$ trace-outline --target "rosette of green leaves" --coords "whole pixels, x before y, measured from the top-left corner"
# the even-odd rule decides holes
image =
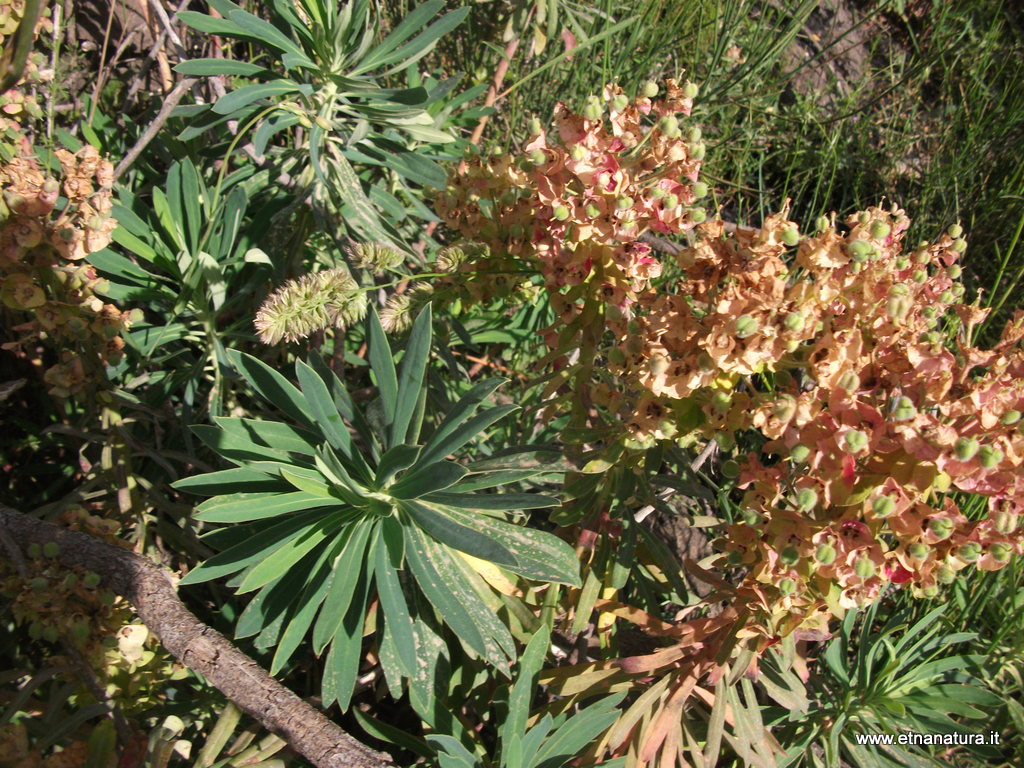
[[[459,8],[430,23],[444,5],[443,0],[430,0],[418,6],[379,41],[373,4],[366,0],[337,3],[324,0],[270,0],[273,23],[251,14],[229,0],[210,0],[210,5],[222,18],[188,10],[178,13],[178,19],[197,30],[260,45],[269,52],[258,63],[214,58],[189,60],[178,65],[175,71],[196,76],[241,76],[252,80],[226,93],[211,107],[185,107],[199,119],[179,136],[186,141],[229,119],[255,129],[252,140],[256,155],[264,155],[276,135],[301,125],[308,133],[306,156],[326,194],[363,239],[402,242],[393,227],[378,215],[375,205],[383,206],[392,215],[403,206],[381,186],[373,186],[368,197],[351,163],[391,169],[412,183],[443,189],[447,177],[442,168],[415,146],[419,143],[444,144],[456,141],[446,125],[449,111],[438,108],[445,99],[463,104],[485,88],[450,97],[457,81],[453,79],[427,87],[388,88],[377,81],[408,69],[434,48],[440,38],[463,21],[470,9]],[[413,204],[421,216],[430,213]]]
[[[199,437],[236,467],[178,481],[177,488],[214,497],[198,506],[197,520],[230,525],[206,537],[219,552],[183,578],[184,585],[227,577],[240,594],[257,593],[237,620],[236,635],[256,637],[255,646],[275,649],[271,672],[280,671],[311,630],[314,652],[326,655],[322,688],[324,702],[347,707],[358,669],[368,606],[379,600],[376,622],[380,658],[393,693],[408,679],[413,703],[421,710],[431,708],[437,664],[446,651],[439,627],[445,623],[466,650],[507,674],[516,654],[513,636],[483,600],[489,588],[473,566],[473,557],[530,579],[578,585],[578,566],[572,547],[553,535],[505,521],[504,512],[558,505],[554,498],[529,493],[501,494],[478,492],[538,473],[539,469],[508,469],[474,472],[450,458],[516,406],[478,407],[503,381],[495,378],[475,384],[443,417],[426,440],[419,440],[426,404],[425,374],[431,343],[431,312],[428,304],[414,322],[401,363],[397,368],[376,312],[367,317],[368,356],[379,393],[380,416],[373,427],[337,377],[318,356],[295,364],[298,387],[258,359],[235,351],[228,353],[233,365],[259,395],[285,413],[289,422],[220,417],[214,426],[192,427]]]

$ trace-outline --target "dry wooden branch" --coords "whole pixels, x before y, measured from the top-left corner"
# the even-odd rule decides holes
[[[162,107],[153,121],[136,143],[122,159],[115,168],[114,175],[115,180],[121,176],[131,165],[162,128],[181,99],[186,91],[196,82],[196,78],[187,78],[180,81],[177,85],[167,96]]]
[[[293,749],[319,768],[381,768],[392,765],[390,758],[365,746],[346,733],[291,691],[273,679],[255,662],[219,633],[199,621],[180,601],[169,574],[149,560],[130,551],[107,544],[82,533],[66,530],[0,504],[0,525],[22,549],[33,543],[42,546],[52,541],[59,545],[59,562],[68,567],[77,566],[99,574],[106,587],[127,599],[148,628],[157,635],[166,649],[185,665],[202,676],[269,730],[286,740]]]

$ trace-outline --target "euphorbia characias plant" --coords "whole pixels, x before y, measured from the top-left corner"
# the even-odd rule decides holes
[[[660,103],[643,92],[631,101],[612,85],[578,114],[559,104],[553,137],[536,125],[522,155],[481,157],[453,176],[437,207],[451,228],[489,245],[489,264],[530,264],[543,275],[558,322],[547,333],[553,407],[573,413],[565,441],[603,445],[585,456],[597,477],[579,515],[610,511],[625,531],[634,524],[624,488],[642,488],[651,472],[682,472],[667,456],[713,439],[727,455],[721,472],[736,515],[721,510],[718,568],[742,566],[745,575],[737,585],[705,572],[729,606],[716,617],[683,622],[669,634],[681,640],[678,654],[659,653],[674,682],[659,701],[640,699],[627,716],[636,723],[640,701],[657,712],[669,698],[692,695],[706,674],[714,683],[731,657],[745,651],[744,665],[753,665],[762,651],[795,632],[828,633],[831,619],[876,600],[888,584],[906,585],[918,596],[933,596],[964,568],[999,569],[1023,548],[1017,524],[1024,495],[1020,466],[1024,442],[1019,426],[1024,403],[1024,313],[1018,312],[991,351],[972,347],[973,335],[989,310],[964,303],[959,262],[967,246],[960,226],[908,249],[903,239],[910,221],[899,207],[873,207],[849,217],[840,228],[833,217],[821,217],[810,234],[788,218],[788,204],[756,230],[708,220],[695,202],[708,191],[696,178],[704,151],[700,130],[681,128],[676,114],[688,115],[693,91],[670,82]],[[669,727],[636,730],[614,727],[602,746],[619,755],[637,738],[641,764],[676,743]],[[679,278],[659,283],[664,266],[640,235],[695,230],[692,244],[674,257]],[[963,492],[987,498],[987,514],[969,520],[957,503]],[[487,283],[459,290],[487,295]],[[597,683],[576,692],[587,697],[601,688]]]
[[[427,304],[412,326],[401,363],[397,368],[376,311],[367,314],[370,365],[376,381],[382,415],[375,427],[318,354],[294,366],[298,387],[255,357],[231,351],[230,360],[256,393],[281,410],[287,421],[218,417],[215,426],[196,426],[195,433],[236,467],[179,481],[178,488],[213,497],[199,506],[197,520],[230,526],[209,533],[210,544],[222,550],[183,578],[185,585],[228,576],[239,593],[257,593],[237,621],[237,636],[256,636],[256,647],[275,648],[271,671],[280,671],[311,630],[314,652],[327,654],[322,685],[324,702],[347,708],[359,668],[365,621],[372,602],[377,601],[376,635],[377,651],[393,694],[399,697],[406,679],[412,703],[422,712],[431,710],[438,659],[449,654],[443,628],[446,624],[465,650],[507,674],[517,654],[512,634],[488,605],[489,579],[509,582],[509,573],[544,582],[578,585],[578,563],[571,547],[555,535],[506,521],[510,511],[556,506],[556,498],[530,493],[499,494],[480,491],[537,474],[543,467],[523,468],[497,460],[475,469],[450,458],[516,406],[479,408],[503,381],[494,378],[476,383],[424,437],[426,373],[431,344],[431,309]]]

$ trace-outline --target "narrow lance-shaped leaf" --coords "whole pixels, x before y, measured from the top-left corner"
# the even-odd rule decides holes
[[[228,18],[246,33],[266,44],[286,53],[290,54],[305,66],[311,69],[316,69],[316,66],[294,42],[270,23],[243,10],[231,11]]]
[[[249,382],[261,397],[304,425],[318,431],[315,417],[311,413],[301,393],[278,372],[253,356],[242,353],[236,350],[228,350],[228,357],[232,364]]]
[[[505,565],[508,569],[534,580],[558,582],[580,587],[579,564],[573,549],[566,542],[547,532],[515,525],[484,515],[477,515],[452,507],[447,507],[443,509],[445,515],[461,525],[472,527],[496,541],[515,558],[515,564]]]
[[[315,418],[321,430],[332,446],[350,459],[354,451],[351,438],[338,410],[335,408],[333,400],[324,381],[311,367],[300,360],[296,362],[295,371],[309,410]]]
[[[511,762],[507,759],[510,751],[519,751],[522,739],[526,732],[530,706],[536,690],[536,677],[544,661],[550,641],[550,627],[545,621],[531,638],[519,661],[516,680],[509,695],[508,714],[501,728],[503,749],[501,754],[503,764],[507,766],[521,765],[521,753],[518,759]]]
[[[435,491],[450,487],[467,475],[468,471],[460,465],[450,462],[439,462],[432,464],[420,466],[410,471],[389,488],[389,493],[397,498],[416,498]]]
[[[417,665],[417,651],[412,619],[398,574],[402,565],[404,544],[401,525],[395,516],[383,519],[380,525],[381,531],[373,565],[377,590],[386,625],[394,642],[403,669],[398,677],[411,677],[415,672]]]
[[[226,94],[217,100],[212,109],[214,113],[222,115],[231,115],[237,110],[262,99],[294,93],[300,91],[300,85],[289,80],[280,79],[268,82],[246,85]]]
[[[426,535],[413,526],[403,526],[406,557],[418,586],[429,601],[438,611],[460,641],[494,665],[507,671],[507,661],[490,638],[486,638],[478,624],[484,619],[478,615],[482,611],[490,611],[476,595],[470,594],[463,582],[454,575],[450,554],[441,547],[432,544]]]
[[[265,559],[250,570],[236,591],[240,594],[258,589],[271,581],[288,573],[290,568],[301,560],[309,553],[329,540],[346,521],[343,516],[332,515],[315,523],[302,533],[267,555]]]
[[[376,380],[376,384],[384,407],[386,424],[393,424],[398,402],[398,380],[390,347],[385,333],[375,309],[371,308],[367,315],[368,354],[371,368]]]
[[[457,522],[439,510],[413,500],[400,502],[400,507],[417,526],[441,543],[485,561],[507,566],[517,566],[518,562],[514,554],[489,536],[485,531]]]
[[[213,421],[227,433],[243,437],[279,451],[302,454],[310,457],[314,455],[316,447],[321,441],[313,432],[275,421],[240,418],[217,417]]]
[[[346,421],[354,427],[357,433],[369,448],[374,460],[379,456],[379,437],[370,426],[360,409],[356,407],[344,385],[333,371],[329,368],[321,355],[311,355],[309,362],[325,382],[331,394],[336,408]],[[358,475],[368,481],[373,477],[361,453],[354,450],[352,459]]]
[[[349,608],[358,583],[359,577],[367,558],[367,550],[372,536],[375,545],[377,534],[377,527],[374,521],[365,519],[354,524],[355,528],[336,563],[334,579],[313,630],[313,649],[318,655],[338,630]]]
[[[215,497],[204,502],[196,508],[195,518],[204,522],[221,523],[231,523],[246,522],[284,515],[292,512],[315,508],[321,508],[340,505],[338,501],[302,492],[285,493],[273,492],[248,492]]]
[[[187,574],[179,583],[183,585],[199,583],[229,575],[263,559],[267,554],[297,537],[323,514],[318,510],[313,510],[271,525],[261,532],[214,556]]]
[[[362,655],[362,639],[366,608],[369,599],[371,578],[366,572],[356,575],[357,581],[347,613],[340,622],[331,640],[331,647],[324,665],[324,674],[322,684],[322,696],[324,700],[324,706],[329,706],[332,701],[337,701],[341,711],[347,710],[356,680]]]
[[[365,71],[370,71],[384,62],[386,56],[398,47],[402,43],[421,29],[444,7],[444,0],[428,0],[428,2],[422,3],[406,16],[402,20],[380,44],[374,49],[370,55],[364,58],[355,74]]]
[[[482,402],[507,380],[498,378],[492,378],[480,382],[473,386],[449,411],[424,446],[423,453],[423,460],[427,462],[439,460],[451,453],[453,449],[448,447],[448,440],[452,434],[476,409]]]
[[[294,653],[307,633],[334,580],[336,573],[336,561],[351,536],[354,526],[349,526],[342,530],[331,545],[325,548],[311,570],[311,575],[297,602],[299,607],[280,639],[271,664],[270,673],[274,675],[281,670]]]
[[[410,423],[423,387],[426,365],[431,346],[432,334],[432,319],[431,306],[429,302],[420,312],[411,330],[399,374],[396,408],[390,431],[390,445],[397,445],[406,441],[410,430]]]

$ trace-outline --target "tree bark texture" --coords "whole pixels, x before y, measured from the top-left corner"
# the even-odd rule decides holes
[[[270,731],[285,739],[293,749],[319,768],[381,768],[392,765],[391,758],[358,742],[294,693],[271,677],[254,661],[218,632],[199,621],[180,601],[169,573],[144,557],[101,541],[82,533],[63,529],[0,504],[0,524],[23,549],[34,542],[42,546],[51,541],[59,545],[59,562],[68,567],[77,566],[96,573],[102,578],[104,586],[127,599],[148,628],[156,634],[166,649],[183,664],[203,677]]]

